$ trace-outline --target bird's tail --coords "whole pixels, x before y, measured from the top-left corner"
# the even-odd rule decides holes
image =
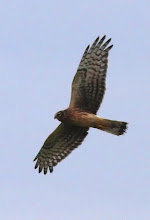
[[[95,126],[94,127],[103,131],[113,134],[118,136],[123,134],[125,133],[127,128],[127,124],[126,122],[111,120],[99,118],[99,123]]]

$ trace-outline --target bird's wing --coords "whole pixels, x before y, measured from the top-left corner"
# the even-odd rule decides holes
[[[37,160],[35,167],[35,168],[39,167],[39,172],[44,171],[44,174],[46,174],[49,167],[50,172],[53,172],[53,167],[57,165],[58,161],[59,162],[69,155],[72,151],[73,150],[79,146],[87,135],[88,133],[88,128],[84,128],[72,126],[64,125],[66,124],[61,123],[56,129],[46,140],[38,154],[33,161]]]
[[[109,41],[104,42],[105,38],[105,36],[101,39],[97,38],[91,47],[88,46],[85,51],[82,58],[75,76],[72,83],[72,92],[71,96],[70,107],[76,107],[81,109],[95,114],[99,108],[103,98],[105,90],[105,82],[107,69],[108,57],[108,53],[110,49],[111,49],[113,45],[107,47],[111,39],[107,40]]]

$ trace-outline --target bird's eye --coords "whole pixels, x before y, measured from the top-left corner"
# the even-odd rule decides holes
[[[58,118],[61,118],[62,116],[62,112],[59,112],[57,115]]]
[[[61,120],[63,117],[63,112],[61,111],[57,113],[55,118],[58,118],[56,119]]]

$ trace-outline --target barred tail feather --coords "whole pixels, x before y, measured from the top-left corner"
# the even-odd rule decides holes
[[[127,128],[127,123],[125,122],[111,120],[105,119],[103,119],[103,123],[100,123],[100,124],[96,126],[96,128],[109,133],[113,134],[118,136],[124,134],[126,132]]]

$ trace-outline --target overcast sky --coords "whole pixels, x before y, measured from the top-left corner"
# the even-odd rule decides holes
[[[7,220],[112,220],[150,220],[150,214],[150,77],[150,1],[146,0],[119,1],[79,0],[74,1],[66,0],[58,1],[42,0],[15,0],[11,1],[1,0],[0,13],[0,71],[1,75],[0,86],[0,113],[1,117],[0,130],[1,137],[0,158],[0,219]],[[107,39],[111,37],[114,46],[110,53],[107,77],[107,89],[101,108],[97,114],[101,117],[129,122],[129,129],[125,135],[118,137],[95,129],[91,129],[86,139],[80,147],[54,168],[54,172],[45,176],[34,169],[33,160],[47,137],[60,123],[54,119],[54,114],[58,111],[68,107],[71,93],[71,83],[85,48],[95,40],[98,35],[102,36],[107,34]]]

